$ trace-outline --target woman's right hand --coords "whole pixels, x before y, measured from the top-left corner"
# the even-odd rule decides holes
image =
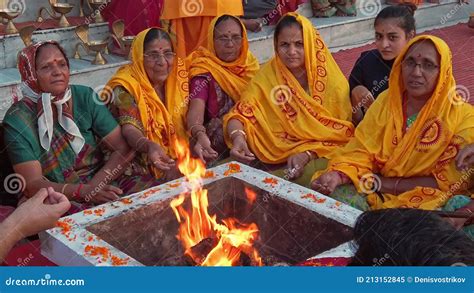
[[[196,143],[193,149],[196,155],[205,163],[208,161],[212,161],[216,159],[218,157],[218,153],[211,147],[211,143],[208,137],[205,132],[200,132],[198,135]]]
[[[230,151],[230,156],[240,162],[245,163],[243,164],[248,164],[254,160],[255,160],[255,156],[249,149],[244,135],[237,135],[233,140],[233,146],[231,150]]]
[[[123,192],[121,189],[112,185],[106,185],[101,188],[99,186],[89,185],[88,184],[83,186],[82,190],[80,192],[80,197],[86,202],[91,202],[95,204],[101,204],[119,199]]]
[[[148,141],[148,149],[147,156],[150,163],[157,168],[163,171],[167,171],[171,169],[175,166],[175,161],[168,156],[165,152],[160,145],[152,141]]]
[[[340,174],[339,175],[337,171],[330,171],[322,175],[313,181],[312,180],[311,187],[312,189],[326,195],[331,195],[338,186],[343,184]]]

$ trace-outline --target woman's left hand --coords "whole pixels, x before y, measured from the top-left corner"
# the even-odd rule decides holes
[[[460,170],[461,170],[474,166],[474,144],[470,144],[470,145],[465,146],[457,155],[455,159],[456,165],[456,167]]]
[[[311,159],[309,155],[305,152],[296,154],[290,156],[287,161],[288,165],[288,171],[287,175],[290,180],[293,180],[302,176],[303,175],[304,167],[309,163]]]

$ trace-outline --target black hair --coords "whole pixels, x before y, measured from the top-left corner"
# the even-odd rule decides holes
[[[155,40],[166,40],[170,42],[170,44],[174,52],[174,48],[173,43],[169,34],[162,30],[157,28],[151,28],[147,33],[144,40],[144,51],[146,51],[146,49],[149,44],[150,43]]]
[[[39,46],[36,51],[35,58],[35,67],[38,62],[38,57],[40,54],[40,53],[44,48],[52,46],[57,48],[62,54],[64,57],[64,58],[66,61],[68,68],[70,67],[69,60],[64,50],[58,43],[54,42],[45,42],[45,43]]]
[[[225,21],[230,19],[234,21],[240,26],[241,26],[241,24],[239,20],[234,16],[226,14],[222,14],[217,20],[215,24],[215,28],[216,27],[221,23]]]
[[[301,24],[297,21],[296,17],[295,17],[291,15],[285,15],[278,23],[275,28],[274,35],[274,40],[276,44],[277,42],[278,37],[281,32],[282,29],[288,27],[295,25],[302,29],[302,28]]]
[[[241,31],[241,35],[243,35],[243,31],[241,22],[234,16],[226,14],[222,14],[217,20],[214,27],[214,32],[218,25],[227,20],[232,20],[240,27]]]
[[[415,209],[385,209],[365,212],[358,217],[354,230],[354,238],[358,246],[357,251],[350,265],[357,266],[440,266],[462,265],[470,266],[474,265],[474,241],[462,231],[458,231],[449,223],[436,214],[430,211]]]
[[[399,27],[403,29],[406,34],[408,34],[413,31],[416,32],[416,26],[415,22],[414,13],[417,8],[415,4],[406,3],[408,4],[404,4],[389,6],[381,10],[378,14],[375,19],[374,26],[376,26],[378,22],[388,19],[399,19]]]

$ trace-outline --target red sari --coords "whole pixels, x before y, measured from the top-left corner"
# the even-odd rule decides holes
[[[164,0],[115,0],[109,3],[102,13],[105,19],[109,22],[109,27],[115,21],[119,19],[123,19],[125,23],[125,35],[135,35],[147,28],[152,27],[160,27],[160,17],[163,7]]]

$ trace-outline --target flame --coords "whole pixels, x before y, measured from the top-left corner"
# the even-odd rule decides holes
[[[253,190],[247,187],[245,187],[245,192],[247,196],[248,201],[250,205],[254,203],[256,199],[256,192]]]
[[[254,223],[248,224],[240,223],[237,219],[231,218],[223,219],[222,223],[218,223],[216,215],[209,215],[208,210],[208,201],[207,190],[202,188],[202,178],[206,177],[206,170],[204,164],[198,159],[191,158],[188,146],[184,141],[175,141],[175,148],[178,159],[178,167],[189,183],[187,192],[181,194],[176,198],[171,201],[170,205],[180,225],[177,237],[182,243],[186,255],[192,258],[194,262],[202,266],[232,266],[238,264],[242,252],[251,258],[252,262],[260,266],[263,265],[262,261],[257,251],[252,245],[258,237],[258,226]],[[198,244],[203,240],[208,238],[217,239],[217,243],[204,258],[194,253],[192,248]],[[185,200],[185,196],[189,191],[191,199],[191,208],[190,212],[186,211],[183,206]]]

